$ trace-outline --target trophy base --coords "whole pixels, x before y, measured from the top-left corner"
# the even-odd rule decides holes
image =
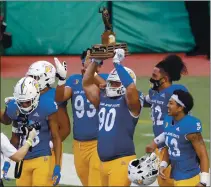
[[[114,54],[114,50],[119,48],[124,49],[125,53],[125,56],[128,56],[129,55],[128,48],[126,43],[116,43],[112,44],[107,44],[109,45],[101,44],[97,44],[93,46],[92,45],[90,57],[93,58],[100,59],[104,60],[109,58],[113,58]]]

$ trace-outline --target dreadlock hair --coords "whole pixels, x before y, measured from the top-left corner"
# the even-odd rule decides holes
[[[190,112],[194,105],[194,100],[191,94],[188,92],[181,90],[176,90],[172,93],[176,95],[177,95],[179,100],[183,102],[182,103],[185,105],[184,109],[184,113],[187,114]],[[180,106],[179,103],[178,105]]]
[[[161,61],[155,66],[165,72],[168,76],[170,80],[170,82],[175,81],[177,81],[181,79],[181,75],[184,75],[188,73],[187,68],[185,64],[179,56],[175,55],[169,55]]]

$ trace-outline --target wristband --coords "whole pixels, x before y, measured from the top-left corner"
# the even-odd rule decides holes
[[[33,142],[31,138],[28,138],[27,140],[31,145],[32,143]]]
[[[206,184],[208,184],[209,176],[210,176],[209,173],[205,172],[202,172],[200,176],[200,183],[208,185]]]
[[[132,78],[129,74],[127,70],[120,64],[114,64],[114,66],[116,70],[120,80],[123,86],[126,88],[131,84],[135,82],[133,80]]]
[[[34,141],[29,137],[30,138],[26,139],[32,142]]]
[[[32,144],[28,139],[26,142],[31,148]]]
[[[162,161],[160,164],[160,168],[161,167],[167,168],[168,167],[168,163],[166,161]]]

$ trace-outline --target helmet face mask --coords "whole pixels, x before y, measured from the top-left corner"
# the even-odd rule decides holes
[[[49,62],[45,61],[36,61],[38,62],[34,62],[29,68],[27,74],[26,72],[26,76],[30,76],[36,80],[37,80],[39,84],[40,90],[42,90],[47,87],[53,85],[55,82],[56,70],[54,66]]]
[[[155,153],[150,154],[152,155],[146,155],[142,157],[139,159],[135,159],[130,162],[128,166],[128,177],[130,181],[138,185],[150,185],[155,182],[156,179],[159,173],[158,171],[159,167],[159,160],[155,154]]]
[[[106,81],[106,93],[107,97],[118,97],[124,95],[126,93],[126,89],[122,84],[116,70],[114,68],[110,73]],[[128,73],[129,73],[132,78],[134,82],[135,84],[136,82],[136,76],[134,72],[130,69],[126,67],[124,67]],[[121,83],[119,86],[112,86],[115,85],[119,85],[117,84],[118,82]],[[113,84],[114,83],[116,84]]]
[[[14,91],[13,95],[15,99],[17,105],[19,109],[22,114],[29,114],[34,111],[37,107],[39,102],[40,93],[39,89],[39,85],[37,81],[30,77],[25,77],[20,80],[19,80],[14,89]]]

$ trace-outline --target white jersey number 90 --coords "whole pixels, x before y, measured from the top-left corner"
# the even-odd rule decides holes
[[[115,108],[112,108],[107,112],[105,108],[101,108],[101,109],[98,114],[99,118],[99,132],[103,127],[104,125],[105,127],[105,131],[107,131],[107,132],[111,130],[113,128],[115,121],[116,116],[116,112]]]

